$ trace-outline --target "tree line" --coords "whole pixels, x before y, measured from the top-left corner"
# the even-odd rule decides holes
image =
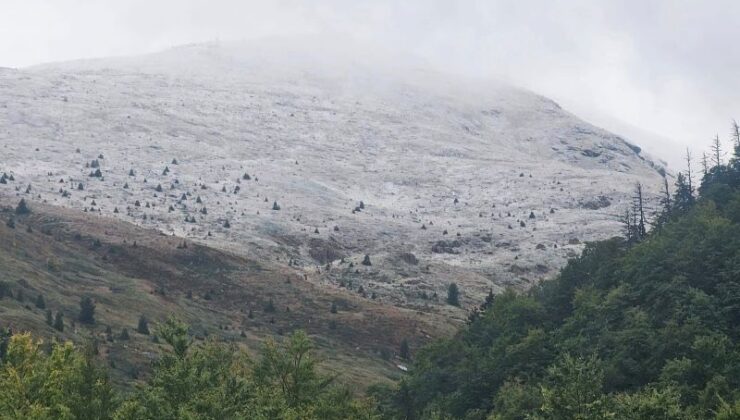
[[[664,180],[662,202],[652,218],[641,186],[636,187],[633,200],[624,220],[624,236],[587,244],[581,255],[569,261],[556,278],[543,282],[527,292],[508,291],[488,298],[471,316],[468,325],[450,339],[440,340],[416,352],[408,375],[395,386],[376,386],[372,391],[382,417],[391,419],[586,420],[599,419],[726,420],[740,418],[740,198],[740,127],[732,122],[733,153],[728,158],[717,136],[712,143],[711,154],[702,156],[701,178],[697,185],[690,152],[687,156],[687,168],[677,175],[673,193]]]

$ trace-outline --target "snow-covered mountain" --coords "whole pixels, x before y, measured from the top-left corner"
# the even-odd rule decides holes
[[[8,203],[20,197],[87,211],[91,217],[116,217],[196,241],[289,265],[320,285],[348,287],[368,296],[404,305],[430,305],[452,280],[460,284],[464,303],[474,303],[490,288],[527,284],[551,274],[586,241],[618,234],[616,215],[622,212],[637,181],[654,191],[661,183],[660,169],[624,139],[582,121],[545,97],[498,83],[457,78],[420,69],[420,64],[361,47],[333,47],[282,39],[256,43],[218,43],[184,46],[151,55],[50,64],[26,69],[0,69],[0,170],[16,179],[0,187],[0,196]],[[360,263],[369,254],[370,266]]]

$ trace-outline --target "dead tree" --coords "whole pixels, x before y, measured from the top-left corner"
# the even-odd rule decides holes
[[[633,207],[632,211],[633,215],[633,227],[636,241],[644,239],[647,233],[646,228],[647,222],[645,217],[644,200],[643,196],[642,185],[638,182],[635,187],[635,190],[633,198]]]
[[[666,176],[662,179],[664,180],[663,197],[661,201],[661,203],[663,207],[664,212],[666,215],[670,212],[672,204],[671,201],[671,197],[668,182]]]
[[[721,142],[719,137],[717,134],[713,140],[711,148],[713,155],[712,159],[715,166],[718,169],[718,171],[722,164],[722,158],[723,154],[721,146]]]
[[[686,179],[688,186],[689,191],[692,197],[693,197],[693,193],[694,191],[692,182],[692,177],[693,177],[691,165],[692,159],[692,157],[689,149],[687,147],[686,151],[686,155],[685,159],[687,163],[687,168]]]

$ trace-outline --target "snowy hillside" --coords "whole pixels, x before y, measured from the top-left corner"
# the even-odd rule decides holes
[[[550,275],[578,250],[578,243],[618,234],[617,214],[621,214],[637,180],[653,191],[662,183],[658,170],[626,141],[576,118],[546,98],[507,86],[444,76],[369,51],[305,50],[284,40],[260,44],[209,44],[180,47],[153,55],[52,64],[26,69],[0,69],[0,170],[16,179],[0,186],[2,202],[13,205],[18,196],[87,211],[91,217],[115,217],[229,250],[290,265],[316,283],[348,288],[382,300],[410,306],[433,304],[435,292],[440,302],[449,281],[459,282],[465,304],[475,303],[489,289],[511,284],[520,286]],[[360,264],[367,253],[372,266]]]

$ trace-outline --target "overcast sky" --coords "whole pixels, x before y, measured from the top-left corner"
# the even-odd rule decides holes
[[[150,52],[185,43],[219,40],[251,39],[274,35],[296,35],[328,32],[378,44],[426,59],[436,69],[456,74],[505,79],[551,97],[575,113],[646,145],[647,149],[675,164],[678,152],[668,152],[656,135],[701,152],[717,132],[729,143],[730,120],[740,116],[740,0],[406,0],[402,1],[366,0],[266,1],[224,0],[0,0],[0,66],[17,67],[58,60]]]

